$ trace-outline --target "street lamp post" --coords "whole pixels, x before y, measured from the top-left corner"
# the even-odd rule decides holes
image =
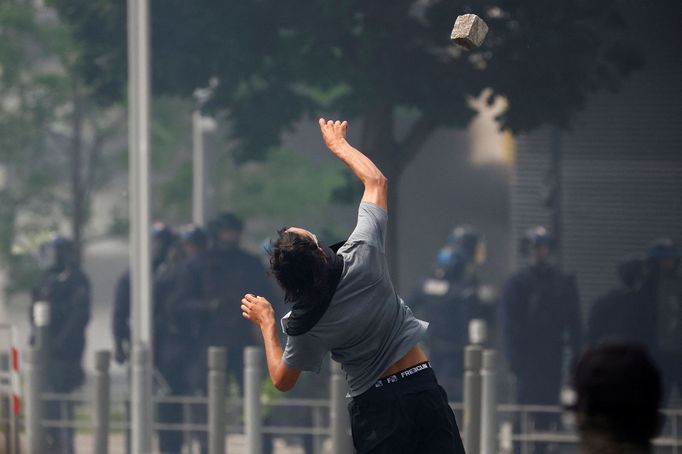
[[[192,215],[193,223],[198,226],[205,226],[206,218],[206,161],[204,151],[202,116],[199,108],[192,112],[192,139],[193,161],[193,192]]]
[[[148,0],[128,0],[128,49],[129,143],[130,265],[131,291],[132,362],[131,429],[133,454],[150,454],[153,422],[152,383],[152,350],[151,265],[149,235],[150,220],[149,173],[149,9]]]

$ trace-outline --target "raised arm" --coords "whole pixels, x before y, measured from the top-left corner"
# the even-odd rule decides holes
[[[346,132],[348,124],[346,121],[327,121],[322,118],[319,121],[322,135],[326,145],[332,153],[347,165],[364,185],[364,193],[361,201],[374,203],[388,212],[388,180],[374,163],[360,151],[350,145],[346,140]]]

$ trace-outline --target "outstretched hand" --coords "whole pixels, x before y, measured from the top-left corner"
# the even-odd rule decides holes
[[[328,121],[321,117],[319,121],[322,136],[327,147],[333,151],[342,145],[346,143],[346,133],[348,122],[346,121]]]
[[[270,302],[265,298],[256,296],[252,294],[246,294],[241,301],[242,316],[257,325],[263,327],[270,323],[274,323],[275,318],[274,315],[274,311]]]

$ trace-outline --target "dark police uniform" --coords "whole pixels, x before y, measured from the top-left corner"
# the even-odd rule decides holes
[[[518,380],[518,401],[522,404],[544,404],[553,405],[558,403],[564,363],[564,338],[568,337],[568,344],[574,357],[580,353],[581,327],[578,291],[574,279],[551,266],[526,267],[527,268],[513,275],[506,284],[502,296],[502,329],[509,365]]]
[[[422,280],[417,290],[407,302],[418,318],[430,321],[425,344],[428,349],[430,361],[437,372],[439,381],[451,399],[458,402],[462,400],[463,352],[468,342],[468,323],[474,319],[483,319],[490,322],[491,312],[484,307],[479,299],[477,281],[474,276],[460,280],[449,280],[432,277]]]
[[[84,383],[84,373],[81,362],[85,346],[85,331],[90,318],[90,284],[86,275],[77,268],[50,269],[43,275],[41,283],[34,291],[34,303],[41,301],[48,302],[50,310],[49,340],[47,346],[47,376],[46,391],[58,393],[71,393]],[[46,428],[48,453],[69,454],[74,452],[73,439],[74,429]],[[46,406],[47,419],[69,422],[74,419],[73,402],[65,402],[47,401]]]
[[[209,254],[206,272],[205,290],[210,310],[210,314],[207,324],[207,345],[226,347],[228,351],[227,374],[238,383],[241,390],[243,390],[243,351],[246,346],[260,344],[258,333],[241,318],[239,308],[241,297],[248,292],[254,292],[269,299],[274,294],[273,289],[265,270],[258,258],[238,248],[227,250],[213,250]]]

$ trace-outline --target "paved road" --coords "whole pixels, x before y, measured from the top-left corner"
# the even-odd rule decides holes
[[[246,454],[245,436],[241,435],[231,435],[226,438],[226,452],[233,454]],[[76,440],[76,454],[93,454],[93,437],[87,434],[78,434]],[[275,444],[275,449],[273,454],[305,454],[301,447],[287,444],[284,440],[277,440]],[[110,436],[109,449],[109,454],[125,454],[124,443],[124,437],[120,434],[114,434]],[[198,446],[194,445],[192,450],[185,450],[182,454],[199,454]],[[321,454],[326,454],[332,452],[327,442],[325,448]],[[22,452],[26,452],[25,439],[22,438]],[[0,433],[0,448],[5,444]]]

